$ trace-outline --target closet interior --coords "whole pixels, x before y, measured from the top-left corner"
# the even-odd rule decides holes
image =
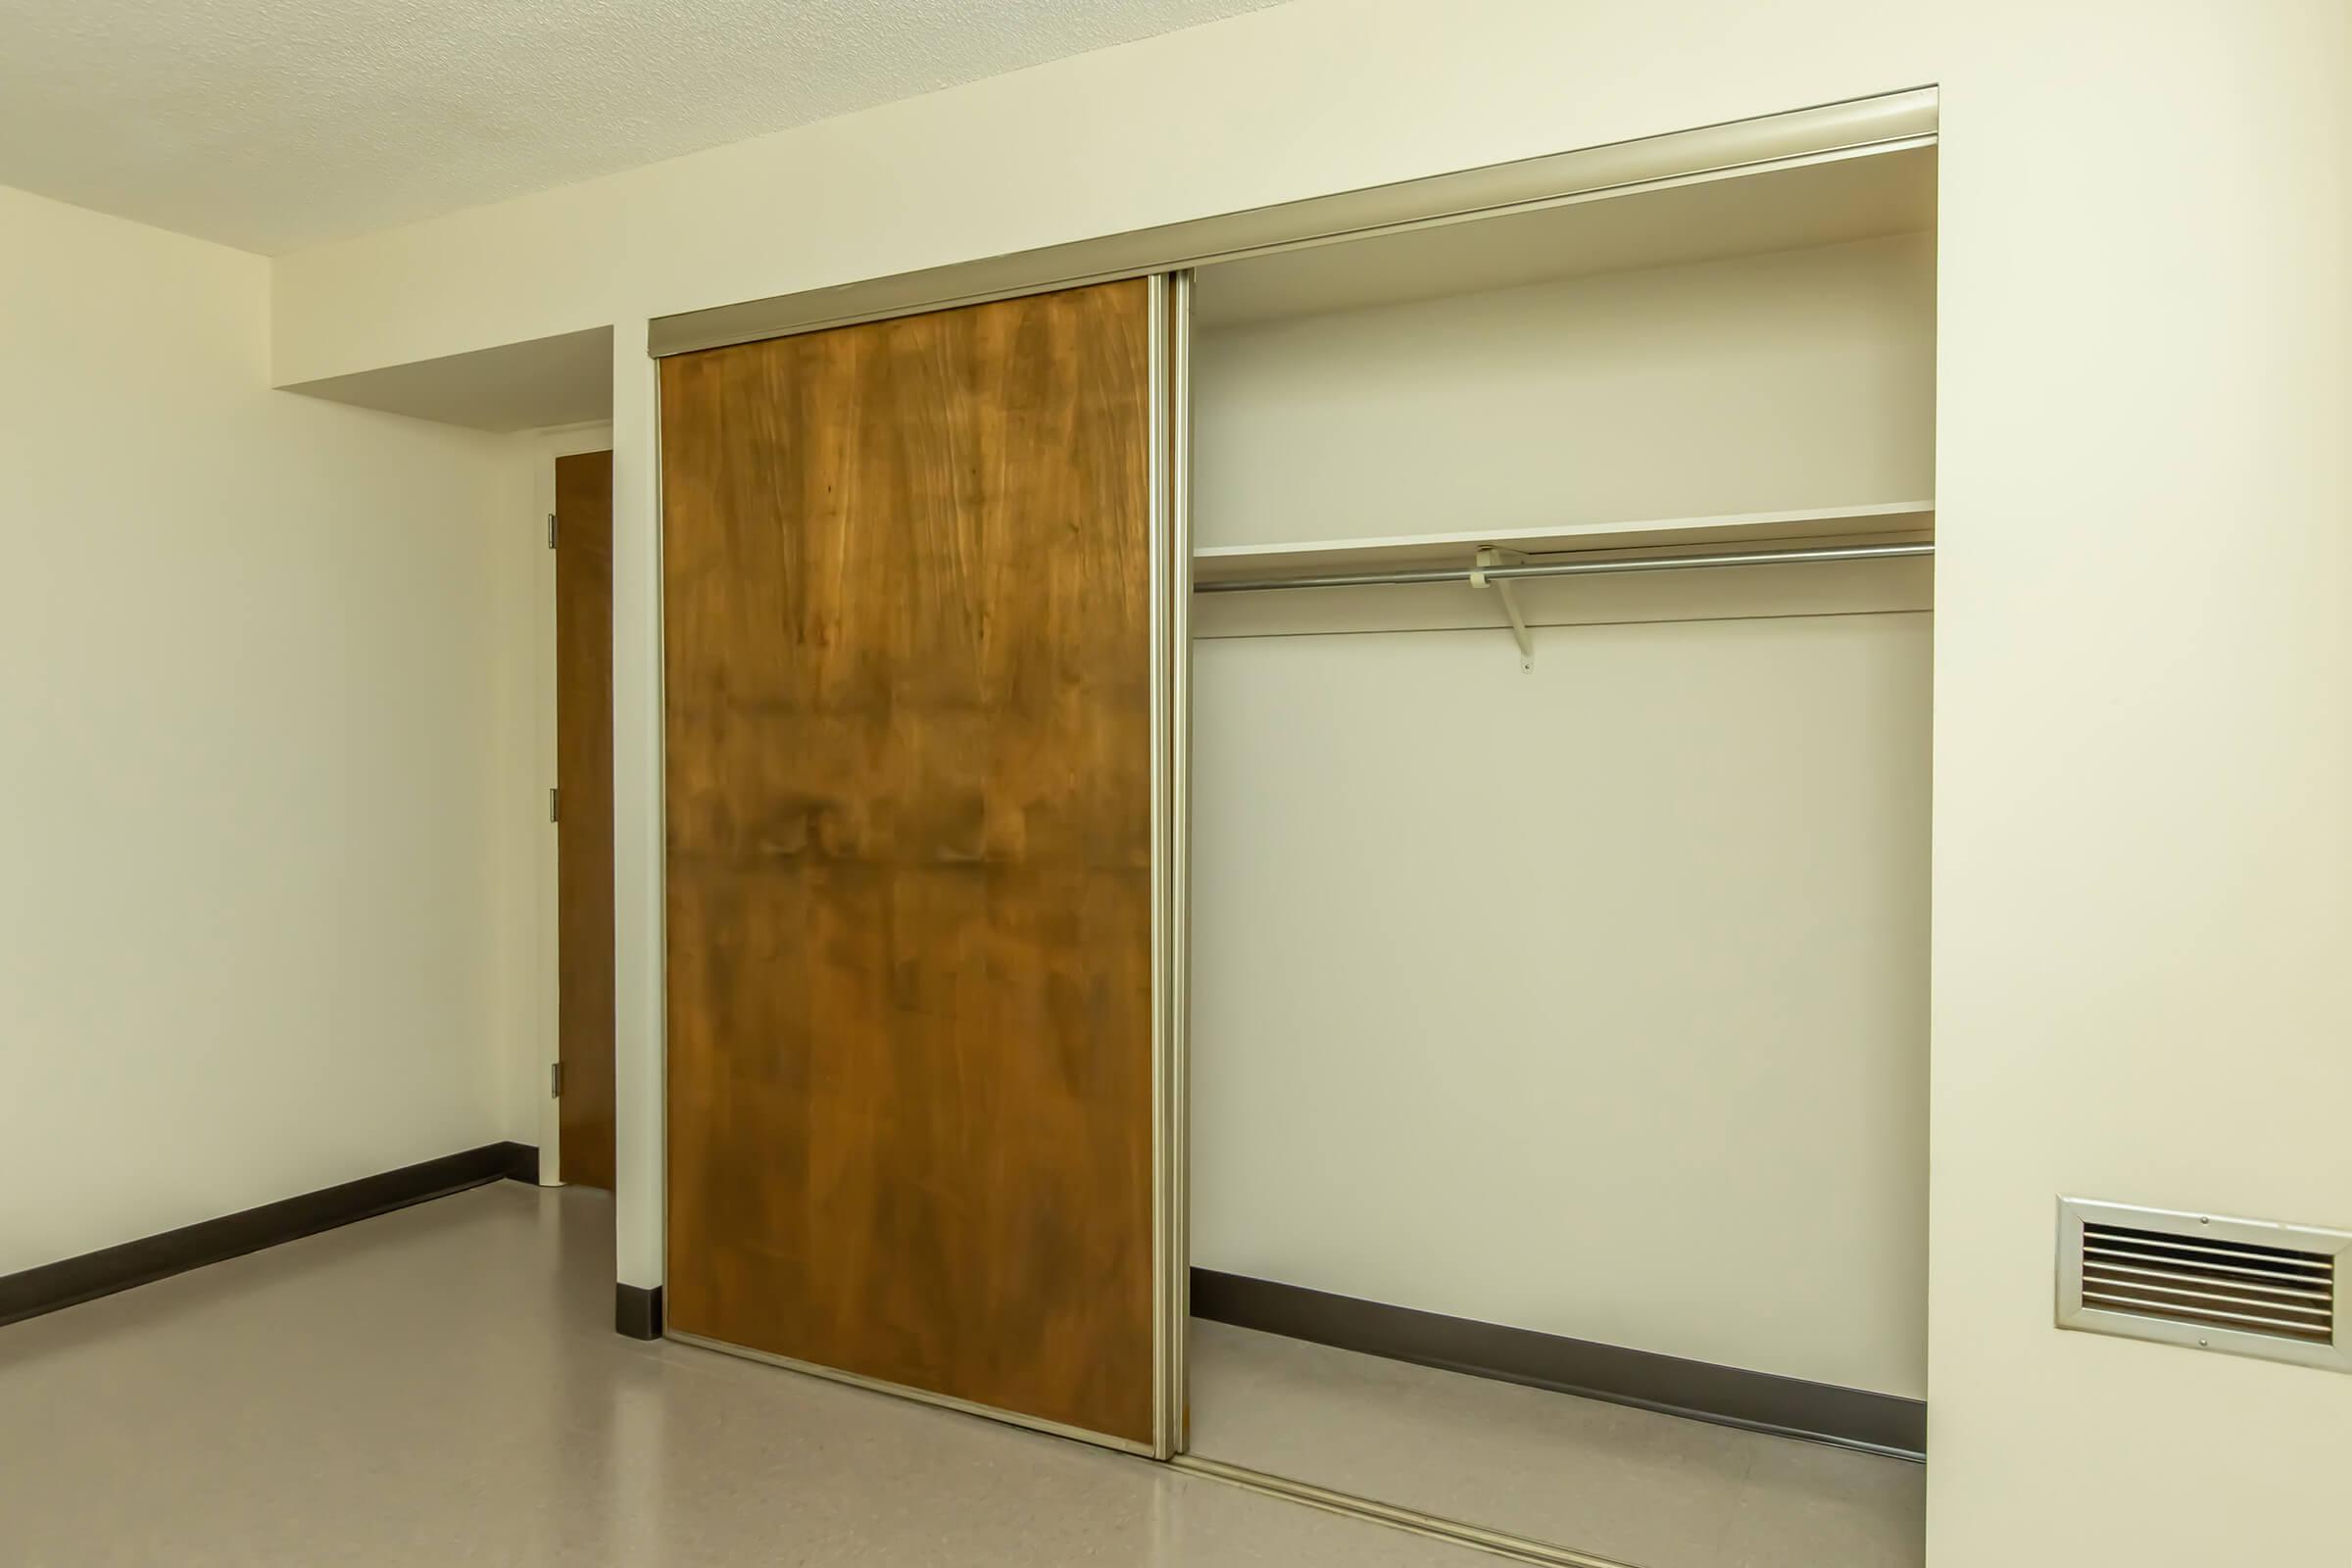
[[[1936,354],[1934,94],[1911,92],[658,320],[664,556],[668,1335],[1098,1444],[1541,1562],[1903,1568],[1924,1556],[1928,913]]]
[[[1189,1434],[1193,1459],[1646,1568],[1724,1563],[1916,1564],[1923,1549],[1925,1283],[1928,836],[1934,446],[1935,150],[1928,145],[1660,188],[1204,266],[1192,281],[1190,477],[1193,541]],[[1527,574],[1464,580],[1484,564]]]

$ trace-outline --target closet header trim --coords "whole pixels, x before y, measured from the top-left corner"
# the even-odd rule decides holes
[[[1369,235],[1932,144],[1937,132],[1937,96],[1932,86],[1318,197],[774,297],[657,318],[649,325],[649,353],[658,358],[905,315],[1190,268]]]

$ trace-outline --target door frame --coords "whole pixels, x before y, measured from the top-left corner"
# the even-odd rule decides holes
[[[556,510],[556,460],[612,449],[613,422],[603,419],[534,431],[526,435],[529,470],[528,509],[518,520],[527,527],[534,563],[531,572],[531,658],[534,728],[530,776],[536,785],[528,803],[538,828],[533,840],[533,934],[530,1028],[522,1049],[529,1059],[522,1076],[535,1100],[540,1186],[561,1186],[561,1105],[550,1090],[554,1068],[561,1059],[559,929],[560,902],[558,837],[547,806],[557,778],[557,590],[555,551],[547,545],[549,521]]]
[[[1154,1383],[1152,1457],[1164,1462],[1188,1446],[1189,1403],[1187,1366],[1190,1309],[1190,861],[1193,550],[1191,516],[1191,379],[1193,272],[1188,269],[1154,276],[1152,289],[1152,395],[1153,572],[1167,580],[1153,595],[1154,646],[1153,803],[1154,918]]]

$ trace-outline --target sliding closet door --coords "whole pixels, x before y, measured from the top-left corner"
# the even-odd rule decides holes
[[[662,363],[666,686],[669,1324],[690,1335],[1136,1443],[1150,1443],[1153,1413],[1152,638],[1150,286],[1141,279],[709,351]]]

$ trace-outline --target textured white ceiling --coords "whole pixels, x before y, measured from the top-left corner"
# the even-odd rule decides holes
[[[259,252],[274,253],[584,178],[1269,5],[1275,0],[0,0],[0,183]]]

